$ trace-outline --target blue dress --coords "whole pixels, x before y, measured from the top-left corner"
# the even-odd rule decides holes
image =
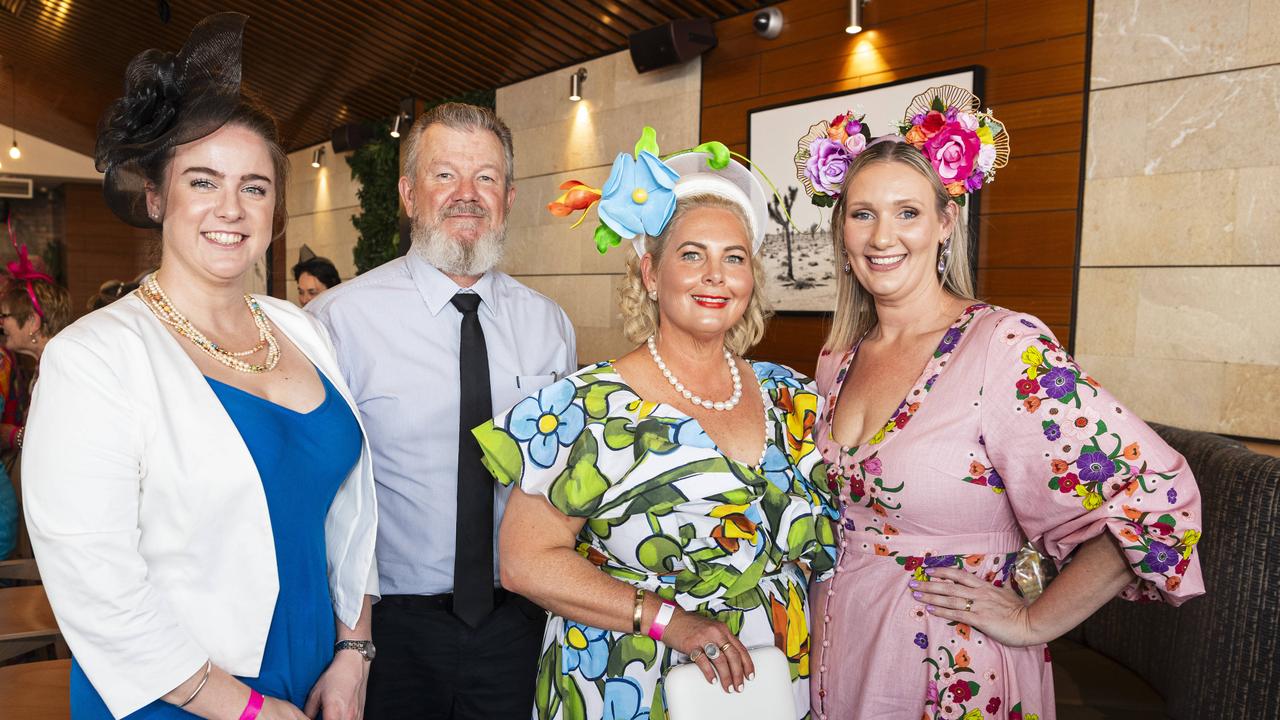
[[[239,679],[262,694],[287,700],[301,709],[311,689],[334,656],[335,620],[328,583],[324,523],[330,504],[359,457],[362,437],[356,420],[345,400],[320,372],[326,395],[320,406],[307,413],[296,412],[210,378],[206,378],[239,431],[259,471],[266,496],[276,553],[279,591],[258,677]],[[75,720],[112,720],[110,712],[77,663],[73,659],[70,684],[71,717]],[[127,716],[129,720],[187,718],[197,717],[160,699]]]

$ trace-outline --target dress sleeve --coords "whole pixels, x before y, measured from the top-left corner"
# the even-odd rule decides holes
[[[1178,605],[1205,592],[1195,547],[1202,533],[1199,491],[1185,459],[1090,377],[1070,357],[1043,323],[1028,315],[1010,315],[999,322],[990,341],[982,389],[982,442],[1008,493],[1009,500],[1025,535],[1061,564],[1082,543],[1106,531],[1115,536],[1136,578],[1120,595],[1128,600],[1159,600]]]
[[[808,564],[815,580],[825,580],[834,572],[836,553],[833,519],[837,516],[835,500],[828,484],[827,467],[814,441],[815,426],[825,404],[816,383],[783,366],[756,363],[757,373],[763,374],[762,387],[767,393],[779,422],[775,424],[780,434],[766,451],[763,472],[773,488],[785,491],[790,506],[783,515],[784,531],[780,537],[787,560]],[[770,503],[771,489],[767,486],[765,502]]]
[[[482,450],[484,464],[502,485],[516,484],[525,492],[544,495],[558,510],[569,516],[590,517],[594,515],[610,485],[600,466],[603,439],[594,422],[589,421],[585,408],[591,385],[580,388],[573,375],[553,383],[521,401],[509,410],[472,431]]]
[[[106,358],[75,340],[59,337],[51,340],[41,360],[41,375],[32,404],[23,456],[23,498],[32,542],[46,592],[68,645],[116,718],[124,716],[171,691],[200,668],[208,657],[148,581],[148,564],[139,551],[139,511],[142,498],[143,443],[138,409]]]

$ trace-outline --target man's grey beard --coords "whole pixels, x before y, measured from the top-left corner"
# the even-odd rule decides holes
[[[447,274],[461,276],[480,276],[494,268],[502,261],[505,245],[505,226],[489,229],[470,244],[453,239],[438,223],[433,224],[421,223],[414,219],[411,234],[412,243],[411,250],[427,263]]]

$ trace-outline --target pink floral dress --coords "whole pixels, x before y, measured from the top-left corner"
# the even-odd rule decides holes
[[[841,387],[857,349],[820,357],[816,383],[828,401],[814,433],[841,501],[836,573],[814,587],[812,709],[817,720],[891,719],[1052,720],[1055,714],[1050,658],[1045,645],[1017,649],[998,644],[973,627],[931,616],[907,592],[908,579],[926,580],[924,567],[959,567],[999,587],[1009,582],[1015,555],[1027,537],[1059,564],[1080,544],[1106,531],[1116,536],[1136,577],[1120,596],[1133,600],[1164,600],[1175,605],[1204,592],[1195,547],[1201,532],[1199,492],[1184,459],[1079,368],[1039,319],[979,303],[968,308],[952,326],[893,417],[863,446],[847,448],[832,439],[830,429]]]

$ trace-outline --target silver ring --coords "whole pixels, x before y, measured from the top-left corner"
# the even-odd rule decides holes
[[[703,652],[709,660],[713,661],[722,655],[720,648],[713,643],[708,643],[702,647]]]

